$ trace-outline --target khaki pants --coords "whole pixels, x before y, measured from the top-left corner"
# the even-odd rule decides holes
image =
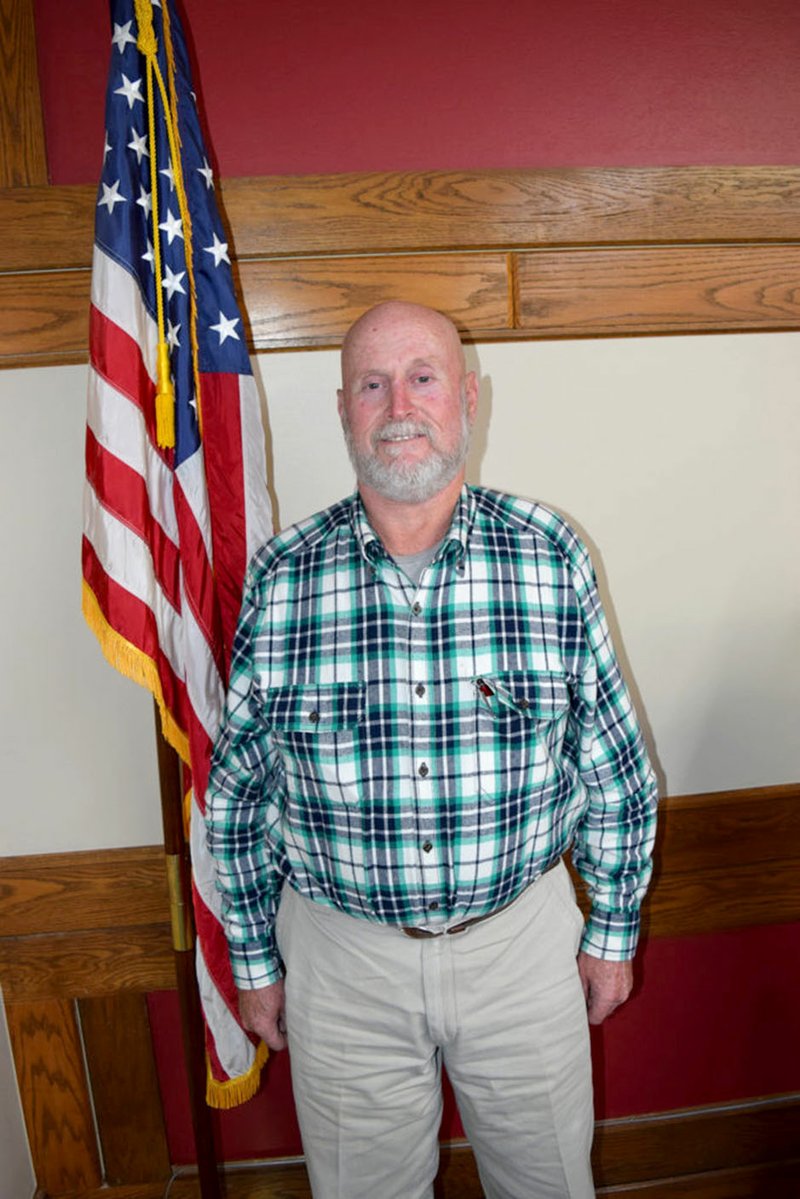
[[[589,1158],[593,1129],[592,1087],[587,1017],[575,960],[583,923],[565,867],[561,863],[526,890],[512,906],[462,932],[433,939],[411,939],[396,929],[359,920],[307,900],[285,886],[276,929],[286,968],[286,1009],[294,1093],[314,1199],[430,1199],[438,1164],[438,1131],[442,1110],[440,1070],[446,1066],[488,1199],[590,1199],[594,1195]]]

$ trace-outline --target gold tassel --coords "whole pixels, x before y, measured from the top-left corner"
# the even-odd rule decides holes
[[[166,342],[160,341],[157,348],[156,428],[157,442],[163,448],[173,448],[175,444],[175,399],[170,367],[169,348]]]

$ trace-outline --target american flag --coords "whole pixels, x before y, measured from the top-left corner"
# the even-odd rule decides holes
[[[240,1027],[211,862],[205,845],[203,813],[210,752],[221,719],[229,660],[247,560],[272,531],[259,398],[247,355],[243,323],[234,295],[227,241],[216,204],[213,175],[203,145],[182,30],[169,0],[110,0],[112,33],[103,171],[97,201],[92,289],[83,556],[83,611],[111,664],[152,691],[160,708],[164,733],[191,771],[191,847],[197,941],[197,974],[206,1023],[209,1070],[208,1102],[228,1107],[254,1094],[264,1053]],[[161,323],[174,390],[174,445],[159,444],[158,389],[159,293],[163,301]],[[155,80],[150,103],[147,75],[148,36],[166,88],[163,98]],[[173,402],[166,399],[167,430]]]

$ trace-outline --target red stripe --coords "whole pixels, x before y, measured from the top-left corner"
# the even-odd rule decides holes
[[[176,475],[174,482],[173,495],[180,540],[185,598],[200,627],[212,653],[218,672],[223,680],[227,679],[218,601],[214,575],[206,551],[206,545],[197,522]]]
[[[147,544],[151,554],[156,578],[166,597],[176,610],[180,611],[180,559],[178,549],[152,514],[146,485],[142,476],[103,447],[87,426],[86,439],[86,461],[87,477],[103,507]]]
[[[165,703],[179,727],[185,730],[192,724],[196,723],[184,684],[173,671],[170,662],[161,649],[155,616],[150,607],[108,576],[88,539],[84,536],[82,544],[83,576],[91,589],[107,622],[118,634],[152,660],[156,667]]]
[[[205,462],[212,532],[216,533],[213,542],[214,567],[219,600],[226,661],[229,661],[241,604],[243,579],[247,564],[246,515],[241,424],[239,378],[236,374],[208,373],[201,376],[201,412]]]
[[[95,370],[114,387],[134,403],[142,411],[151,446],[171,466],[174,452],[158,446],[156,432],[155,399],[156,388],[146,369],[140,347],[137,342],[92,304],[90,311],[90,360]]]

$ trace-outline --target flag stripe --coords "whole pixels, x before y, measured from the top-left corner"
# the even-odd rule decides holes
[[[83,575],[94,595],[109,626],[154,663],[161,683],[163,698],[181,729],[186,729],[189,706],[184,685],[163,651],[155,616],[151,608],[118,583],[105,571],[88,538],[83,537]]]
[[[119,521],[144,542],[152,558],[155,577],[168,602],[177,610],[180,604],[180,559],[177,545],[165,533],[158,522],[153,518],[145,481],[139,473],[105,450],[98,442],[91,430],[87,427],[86,446],[87,478],[93,489],[99,503],[109,516]]]
[[[214,543],[214,560],[222,569],[219,575],[228,582],[218,588],[222,622],[222,629],[226,650],[230,654],[241,601],[240,588],[235,587],[235,580],[243,577],[246,566],[245,509],[244,479],[241,449],[242,437],[239,376],[219,374],[204,374],[202,410],[206,448],[205,463],[212,526],[217,532]],[[227,523],[235,522],[235,536],[221,536],[225,525],[219,517],[226,512],[232,514]],[[237,462],[238,469],[232,471],[229,467],[230,462]]]
[[[150,441],[141,410],[130,398],[100,375],[90,365],[87,422],[97,442],[117,458],[142,475],[145,482],[153,519],[158,521],[167,536],[177,545],[179,537],[172,496],[172,471]]]
[[[160,639],[161,648],[175,676],[180,678],[184,676],[181,621],[180,616],[160,587],[154,572],[150,550],[140,537],[104,510],[91,488],[87,486],[84,505],[84,533],[98,563],[106,576],[152,612],[155,630]],[[152,658],[152,645],[143,644],[139,647]],[[126,634],[126,638],[137,642]]]

